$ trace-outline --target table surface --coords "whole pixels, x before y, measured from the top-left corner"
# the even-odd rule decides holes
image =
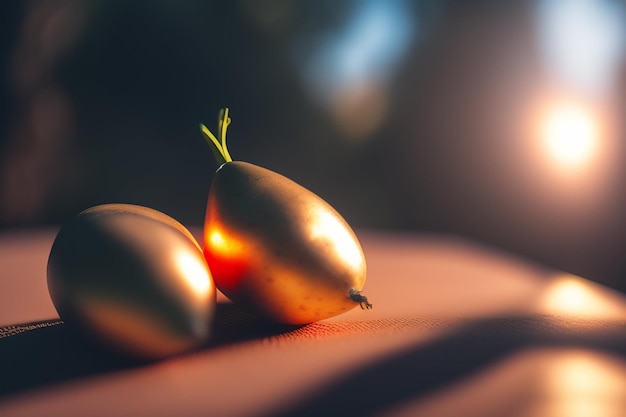
[[[368,278],[364,292],[374,304],[373,311],[354,309],[346,314],[296,329],[267,325],[235,307],[220,294],[213,341],[196,351],[151,364],[136,364],[113,356],[85,342],[60,322],[47,293],[45,271],[47,258],[56,230],[7,231],[0,235],[0,416],[319,416],[326,415],[393,416],[626,416],[626,297],[579,277],[551,270],[521,258],[457,238],[434,235],[391,234],[372,231],[359,231],[368,264]]]

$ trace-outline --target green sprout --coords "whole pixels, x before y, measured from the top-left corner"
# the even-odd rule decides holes
[[[200,123],[200,128],[204,136],[205,141],[209,144],[219,164],[221,165],[232,161],[232,159],[227,148],[226,141],[226,135],[227,129],[231,122],[229,115],[229,108],[220,109],[218,121],[218,131],[219,141],[217,138],[204,124]]]

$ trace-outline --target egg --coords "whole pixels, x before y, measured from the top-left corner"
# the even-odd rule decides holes
[[[244,161],[233,161],[226,145],[226,130],[229,124],[228,108],[220,113],[217,138],[202,124],[201,129],[220,166],[213,177],[207,204],[204,228],[204,252],[218,288],[235,303],[266,319],[281,323],[299,325],[314,322],[344,313],[359,305],[365,310],[373,307],[362,293],[366,278],[366,264],[363,251],[356,235],[344,218],[328,203],[312,192],[286,177],[268,169]]]
[[[216,304],[216,290],[202,250],[190,232],[176,220],[154,209],[130,204],[106,204],[87,209],[62,226],[52,245],[47,265],[47,280],[50,297],[61,319],[101,345],[126,356],[146,360],[154,360],[186,352],[203,344],[209,337]]]
[[[366,274],[365,258],[357,237],[348,224],[329,204],[312,192],[278,173],[246,162],[233,161],[220,166],[213,179],[207,205],[204,230],[204,252],[218,288],[234,302],[254,313],[276,322],[296,325],[314,322],[344,313],[359,305],[366,309],[372,306],[360,292],[365,284]]]

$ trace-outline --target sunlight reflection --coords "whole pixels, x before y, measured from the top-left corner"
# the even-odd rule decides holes
[[[348,264],[355,268],[360,268],[363,262],[364,257],[356,237],[351,233],[346,224],[341,222],[336,216],[324,209],[320,209],[315,212],[311,228],[311,237],[315,240],[320,240],[331,246],[334,251]]]
[[[548,287],[541,301],[541,308],[545,313],[580,318],[626,319],[626,304],[623,299],[607,289],[574,275],[563,274],[556,277]]]
[[[599,129],[596,121],[591,112],[581,106],[570,103],[564,103],[549,110],[543,122],[542,131],[542,138],[549,156],[561,166],[573,169],[583,166],[595,156],[599,143]]]
[[[611,135],[610,119],[606,104],[577,95],[548,91],[534,103],[530,114],[529,125],[531,138],[529,152],[533,159],[543,161],[537,169],[547,175],[546,179],[561,187],[570,190],[576,195],[599,193],[608,182],[615,168],[614,154],[617,148],[615,140]],[[577,200],[575,204],[580,204],[582,200]]]
[[[544,0],[539,3],[539,33],[545,61],[554,77],[568,88],[573,88],[591,93],[604,93],[614,80],[621,59],[623,59],[626,43],[626,10],[622,2],[613,0]]]
[[[212,283],[207,267],[203,259],[199,255],[195,256],[186,251],[180,251],[176,253],[176,264],[182,272],[182,276],[193,291],[198,295],[205,295],[210,291]]]
[[[602,416],[619,416],[626,398],[626,368],[622,362],[607,356],[585,351],[574,350],[564,352],[555,359],[547,370],[546,383],[549,395],[554,398],[552,414],[573,417]]]

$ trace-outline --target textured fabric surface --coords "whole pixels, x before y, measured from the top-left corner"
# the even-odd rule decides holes
[[[0,339],[16,335],[25,332],[58,325],[64,323],[60,320],[49,320],[47,321],[37,322],[33,323],[12,325],[0,327]]]
[[[157,362],[139,363],[113,355],[87,340],[59,320],[46,295],[45,264],[53,233],[43,233],[18,236],[0,236],[0,264],[5,266],[0,285],[0,416],[318,416],[322,415],[397,416],[562,416],[567,415],[622,416],[626,399],[626,303],[623,295],[578,277],[543,268],[524,260],[467,242],[439,236],[396,236],[363,232],[361,236],[370,271],[364,292],[375,306],[370,312],[356,309],[342,315],[302,327],[284,326],[262,322],[220,296],[211,341],[193,352]]]

